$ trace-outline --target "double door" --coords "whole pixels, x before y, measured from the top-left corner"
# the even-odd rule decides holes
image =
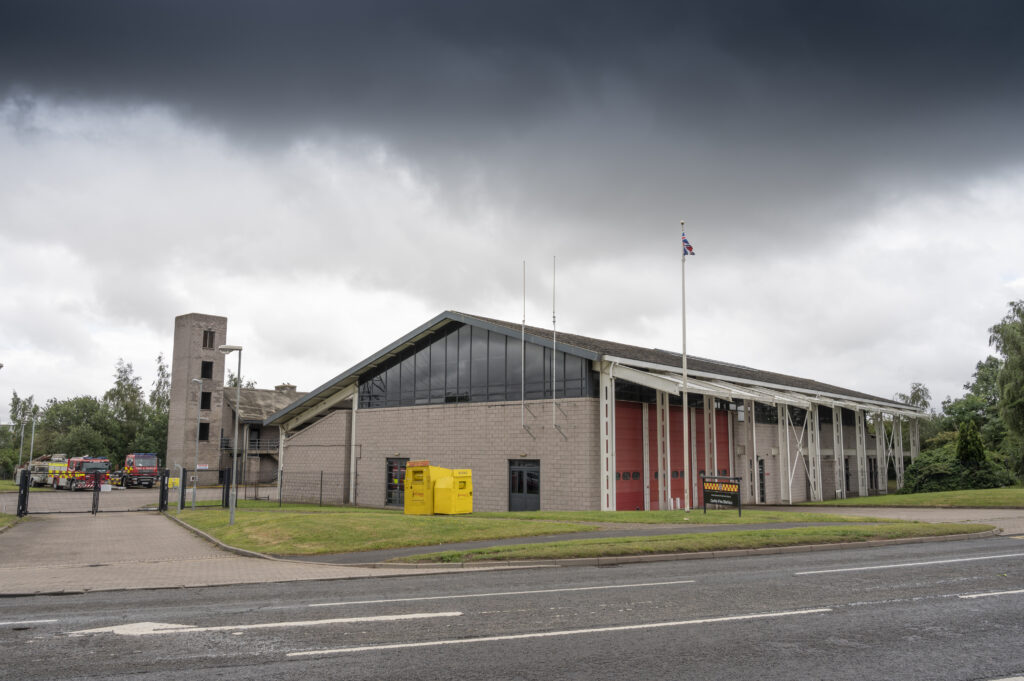
[[[509,460],[509,511],[528,511],[540,509],[540,460]]]

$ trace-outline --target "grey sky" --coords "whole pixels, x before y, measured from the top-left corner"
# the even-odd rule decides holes
[[[170,352],[173,316],[194,311],[227,315],[232,341],[246,345],[246,371],[264,387],[287,379],[308,390],[445,308],[518,320],[521,262],[528,259],[530,323],[549,321],[551,255],[559,256],[559,328],[662,348],[679,346],[678,220],[684,217],[698,255],[687,265],[689,349],[695,354],[816,378],[884,396],[923,380],[937,399],[959,390],[986,351],[987,329],[1023,291],[1024,202],[1024,6],[1017,2],[180,2],[0,2],[0,319],[0,392],[60,397],[105,391],[118,356],[133,362],[148,384],[157,351]]]

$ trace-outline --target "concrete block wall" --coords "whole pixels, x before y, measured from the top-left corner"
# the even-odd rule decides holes
[[[599,510],[599,459],[598,400],[591,398],[559,399],[555,421],[562,432],[552,426],[552,406],[550,401],[526,402],[524,430],[521,402],[469,403],[358,410],[356,417],[356,441],[359,445],[356,504],[363,506],[381,506],[385,504],[386,482],[386,459],[392,457],[425,460],[443,467],[473,469],[474,509],[480,511],[508,511],[509,460],[534,459],[541,461],[541,510]]]
[[[339,504],[348,502],[350,458],[350,434],[351,412],[347,410],[338,410],[331,413],[309,427],[286,438],[282,477],[282,499],[287,502],[300,503],[317,503],[322,492],[325,503]],[[323,488],[321,488],[321,474],[323,474]]]

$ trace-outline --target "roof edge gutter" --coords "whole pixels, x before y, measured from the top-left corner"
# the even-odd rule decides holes
[[[776,390],[795,392],[812,396],[826,397],[831,399],[850,402],[863,402],[868,405],[875,405],[884,410],[909,413],[923,417],[927,416],[923,409],[909,405],[898,404],[874,399],[859,398],[827,392],[816,391],[773,383],[734,377],[708,372],[696,371],[688,369],[687,374],[696,378],[705,378],[755,386]],[[612,363],[678,374],[682,373],[680,367],[635,360],[605,354],[601,359]]]

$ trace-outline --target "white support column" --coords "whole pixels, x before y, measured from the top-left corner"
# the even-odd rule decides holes
[[[669,429],[669,394],[659,390],[656,394],[658,449],[659,495],[659,509],[664,510],[669,510],[673,508],[671,493],[671,477],[672,473]]]
[[[777,404],[778,420],[779,460],[780,499],[784,503],[791,503],[790,466],[790,459],[788,429],[788,407],[783,404]]]
[[[858,496],[869,496],[866,445],[866,420],[864,410],[859,409],[855,411],[856,449],[856,454],[858,478]]]
[[[887,437],[883,415],[880,411],[875,413],[874,419],[876,438],[876,475],[875,488],[878,492],[883,494],[887,493]]]
[[[641,405],[641,424],[642,430],[641,434],[642,448],[643,501],[645,511],[651,511],[651,497],[650,480],[651,476],[650,457],[649,426],[649,405],[645,403]]]
[[[349,477],[349,503],[355,506],[357,497],[357,486],[356,482],[357,474],[356,422],[359,399],[359,385],[356,383],[354,392],[351,398],[352,407],[350,421],[350,454]]]
[[[832,406],[833,451],[835,459],[834,472],[834,481],[836,498],[841,499],[846,498],[847,494],[845,482],[845,454],[842,415],[842,407],[836,406]]]
[[[756,505],[764,502],[760,497],[760,489],[758,472],[759,468],[758,464],[756,431],[755,404],[754,400],[745,400],[744,404],[748,426],[747,433],[748,431],[748,451],[751,452],[750,458],[752,465],[750,472],[751,481],[753,492],[752,497]]]
[[[600,366],[599,402],[600,420],[600,507],[602,511],[614,511],[616,507],[615,471],[614,422],[614,381],[610,373],[610,365],[606,362]]]
[[[809,488],[811,501],[823,501],[822,488],[821,454],[820,439],[820,422],[817,404],[812,403],[807,411],[808,446],[807,452]]]
[[[704,425],[704,467],[705,475],[716,475],[715,469],[716,467],[717,445],[715,421],[715,410],[714,397],[705,395],[703,399]]]
[[[894,460],[895,468],[897,479],[897,489],[902,489],[904,482],[904,459],[903,436],[903,423],[902,419],[899,415],[895,415],[893,425],[893,437],[895,445]]]
[[[915,418],[910,421],[910,453],[911,463],[915,460],[920,453],[920,443],[919,422],[919,418]]]
[[[690,464],[689,473],[689,481],[688,492],[690,496],[687,508],[695,508],[697,503],[697,486],[699,480],[697,474],[698,469],[697,462],[696,442],[697,442],[696,434],[697,430],[696,417],[696,410],[691,408],[687,405],[686,410],[690,425],[689,434],[690,440],[688,448]]]

